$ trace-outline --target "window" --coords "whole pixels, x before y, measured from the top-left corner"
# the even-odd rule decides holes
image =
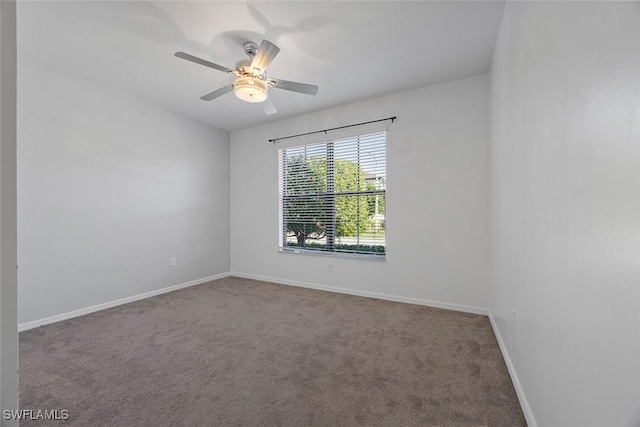
[[[386,131],[279,149],[280,247],[282,251],[314,251],[330,253],[363,254],[381,258],[385,257],[386,211]]]

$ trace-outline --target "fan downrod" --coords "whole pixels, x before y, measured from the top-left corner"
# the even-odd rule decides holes
[[[258,46],[255,42],[251,41],[247,41],[243,43],[243,48],[245,52],[248,56],[252,58],[256,56],[258,50]]]

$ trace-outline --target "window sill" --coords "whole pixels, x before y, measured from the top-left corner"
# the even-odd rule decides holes
[[[346,253],[344,252],[330,252],[314,250],[302,249],[279,248],[279,252],[285,254],[307,255],[338,258],[357,259],[365,260],[382,261],[386,261],[386,254],[377,255],[373,254]]]

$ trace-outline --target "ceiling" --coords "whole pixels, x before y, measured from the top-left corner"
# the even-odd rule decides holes
[[[56,2],[25,2],[18,3],[18,53],[21,60],[34,61],[46,72],[58,71],[89,80],[102,86],[124,90],[169,109],[228,131],[232,131],[305,113],[488,72],[504,5],[504,1],[374,1],[220,2],[162,1]],[[241,45],[245,40],[259,42],[266,38],[280,47],[281,51],[269,68],[268,76],[319,85],[318,95],[312,96],[274,89],[269,90],[269,97],[279,112],[267,117],[260,105],[244,103],[230,93],[212,101],[201,101],[199,97],[234,81],[230,75],[177,58],[173,54],[180,50],[233,69],[237,60],[246,58]]]

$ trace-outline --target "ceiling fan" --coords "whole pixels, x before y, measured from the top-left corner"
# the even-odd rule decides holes
[[[267,78],[266,73],[268,67],[280,50],[277,46],[267,40],[263,40],[259,47],[253,41],[248,41],[243,44],[243,49],[250,58],[238,61],[234,70],[180,51],[175,53],[177,57],[227,73],[232,74],[236,77],[233,83],[204,95],[200,99],[208,101],[215,99],[233,90],[237,98],[250,103],[256,103],[268,100],[268,91],[270,87],[316,96],[319,86],[273,78]],[[270,101],[263,104],[265,114],[274,114],[276,110]]]

